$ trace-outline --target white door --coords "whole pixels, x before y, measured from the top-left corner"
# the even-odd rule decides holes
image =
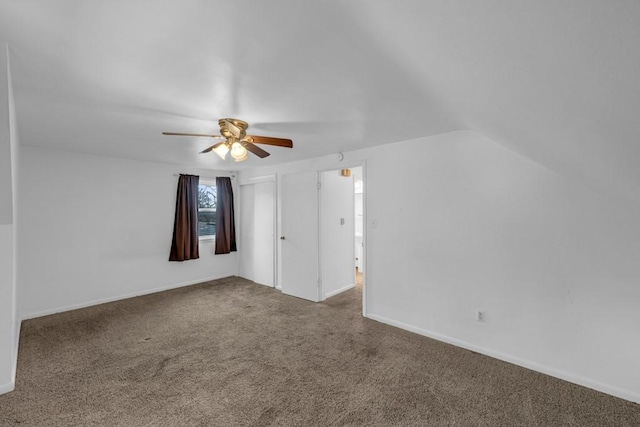
[[[270,181],[253,184],[241,185],[240,198],[240,276],[261,284],[272,287],[275,283],[274,276],[274,252],[274,209],[275,205],[274,198],[274,182]]]
[[[253,280],[258,283],[271,287],[275,286],[274,274],[275,256],[275,235],[274,228],[275,217],[274,213],[275,209],[274,182],[263,182],[254,184],[254,205],[255,209],[254,222],[254,260],[255,264],[254,273],[255,276]]]
[[[281,187],[281,204],[282,208],[281,217],[281,233],[280,240],[282,260],[281,280],[283,293],[316,302],[320,301],[320,292],[318,280],[319,259],[318,250],[319,225],[318,214],[318,176],[316,172],[305,172],[295,174],[283,175]]]
[[[254,254],[254,216],[255,212],[254,193],[254,185],[241,185],[240,188],[239,212],[240,210],[239,239],[239,276],[253,281],[255,276],[254,271],[255,267]]]

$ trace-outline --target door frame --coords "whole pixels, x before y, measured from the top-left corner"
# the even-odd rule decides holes
[[[272,262],[273,268],[273,279],[274,288],[279,288],[277,280],[279,276],[277,267],[278,265],[277,236],[279,231],[277,226],[278,218],[278,183],[275,174],[243,179],[239,180],[238,185],[239,190],[242,191],[242,186],[251,185],[268,182],[272,182],[273,192],[273,213],[272,236],[273,258]],[[240,260],[238,261],[237,275],[239,275],[240,269]],[[241,202],[239,205],[239,212],[243,209]],[[242,247],[238,256],[242,257]],[[244,232],[240,228],[240,235]],[[241,201],[241,197],[237,198]]]

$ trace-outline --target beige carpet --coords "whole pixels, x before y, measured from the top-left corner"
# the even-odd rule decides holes
[[[23,324],[16,391],[0,397],[0,424],[38,426],[271,426],[640,426],[640,405],[635,404],[360,317],[360,294],[357,288],[316,305],[236,277],[27,321]]]

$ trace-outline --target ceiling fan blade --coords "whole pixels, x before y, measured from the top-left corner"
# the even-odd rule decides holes
[[[162,132],[163,135],[184,136],[208,137],[217,138],[224,138],[224,137],[220,135],[200,134],[186,133],[166,132]]]
[[[283,147],[292,148],[294,143],[290,139],[278,138],[262,136],[252,135],[248,135],[245,139],[249,142],[261,144],[271,145]]]
[[[246,149],[261,158],[265,158],[271,154],[255,145],[250,142],[246,141],[243,141],[242,144]]]
[[[200,154],[204,154],[212,151],[213,150],[226,143],[226,141],[221,141],[223,142],[219,142],[211,146],[200,152]]]
[[[252,123],[251,128],[258,129],[262,132],[269,134],[271,133],[288,134],[302,133],[309,134],[321,134],[330,128],[332,132],[342,135],[352,130],[354,123],[350,121],[335,121],[323,120],[321,121],[292,121],[270,122],[264,122]]]

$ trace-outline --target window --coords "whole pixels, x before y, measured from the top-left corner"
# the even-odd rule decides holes
[[[200,239],[211,239],[215,237],[216,229],[216,209],[217,193],[215,183],[203,181],[200,181],[198,188],[198,233]]]

